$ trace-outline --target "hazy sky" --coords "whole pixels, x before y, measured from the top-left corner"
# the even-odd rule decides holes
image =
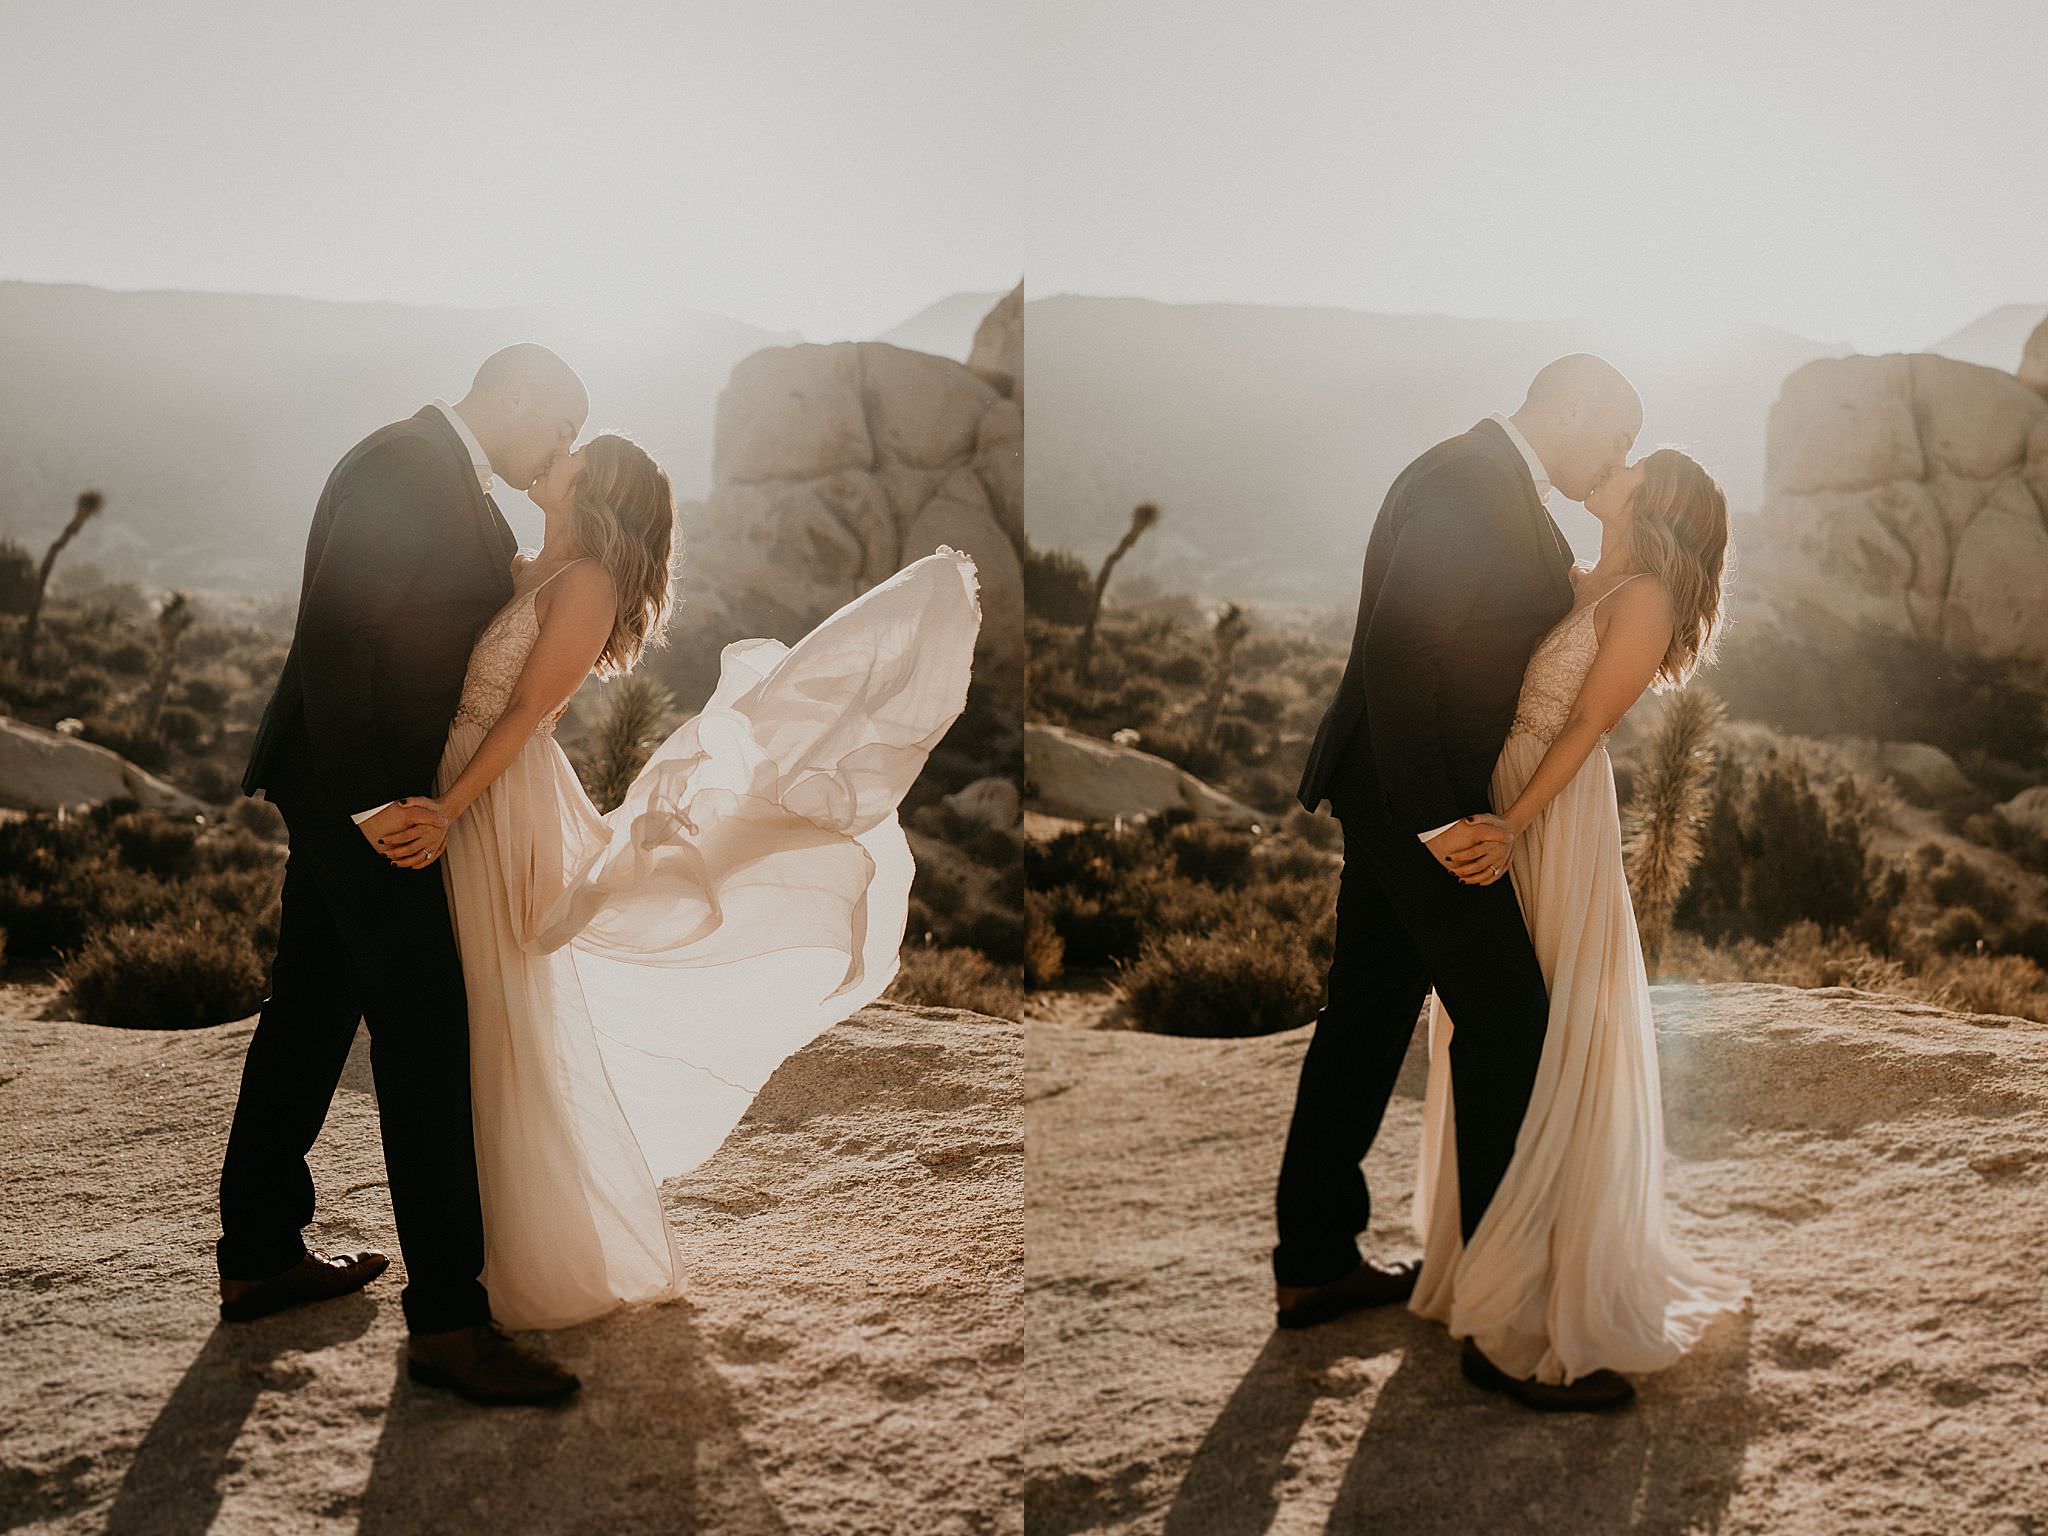
[[[1061,44],[1029,51],[1025,98],[1032,110],[1027,268],[1031,291],[1135,294],[1162,299],[1337,304],[1376,310],[1542,318],[1594,317],[1665,335],[1751,319],[1877,351],[1921,346],[2000,303],[2048,301],[2048,5],[2044,0],[1898,0],[1547,4],[1260,0],[1031,0],[1030,29]]]
[[[820,339],[873,334],[953,291],[1007,289],[1021,271],[1012,6],[992,0],[834,4],[834,0],[602,0],[576,5],[505,0],[348,0],[345,4],[0,0],[0,278],[483,305],[515,303],[709,309]]]

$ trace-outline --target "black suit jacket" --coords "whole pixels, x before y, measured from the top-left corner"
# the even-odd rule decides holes
[[[406,795],[429,794],[477,632],[513,594],[510,564],[517,540],[495,505],[482,491],[462,440],[437,407],[375,431],[342,457],[322,490],[309,533],[295,632],[282,674],[259,727],[241,786],[248,795],[264,789],[273,800],[312,801],[349,814]]]
[[[1429,449],[1406,468],[1390,487],[1368,542],[1355,630],[1346,669],[1313,741],[1296,798],[1312,812],[1326,796],[1340,806],[1347,795],[1380,794],[1396,827],[1415,834],[1489,808],[1488,782],[1512,721],[1524,668],[1537,641],[1572,606],[1570,547],[1538,499],[1527,465],[1503,428],[1488,420]]]

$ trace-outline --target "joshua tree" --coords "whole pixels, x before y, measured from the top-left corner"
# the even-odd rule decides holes
[[[1654,975],[1671,928],[1672,917],[1701,853],[1700,829],[1706,817],[1715,765],[1714,734],[1726,711],[1721,700],[1703,687],[1691,686],[1671,696],[1662,713],[1643,769],[1637,774],[1628,815],[1628,833],[1624,845],[1625,864],[1646,963]]]
[[[1104,595],[1115,566],[1145,533],[1157,524],[1161,516],[1160,508],[1153,502],[1143,502],[1134,507],[1128,529],[1097,572],[1077,655],[1077,676],[1084,683],[1089,681],[1095,637]]]
[[[673,695],[667,687],[647,672],[633,672],[607,685],[584,775],[590,798],[600,812],[609,812],[622,802],[631,783],[666,731],[674,706]]]
[[[1235,650],[1249,632],[1249,616],[1241,606],[1233,602],[1224,605],[1217,613],[1211,634],[1214,656],[1197,744],[1206,749],[1214,733],[1229,686]]]
[[[167,693],[175,670],[177,650],[185,634],[196,620],[196,612],[187,594],[172,590],[165,595],[157,616],[157,653],[142,723],[144,734],[154,737],[157,733]]]
[[[19,660],[24,672],[32,668],[41,607],[54,564],[64,549],[103,507],[105,499],[98,490],[85,490],[77,497],[73,516],[45,553],[36,576],[33,595],[22,627]]]

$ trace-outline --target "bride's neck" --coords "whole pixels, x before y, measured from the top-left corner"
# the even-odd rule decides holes
[[[1603,523],[1600,551],[1592,573],[1602,578],[1621,577],[1635,573],[1637,568],[1629,544],[1629,527],[1625,521],[1617,523]]]
[[[576,546],[569,515],[550,510],[545,513],[543,540],[536,561],[549,563],[564,562],[577,558],[580,552]]]

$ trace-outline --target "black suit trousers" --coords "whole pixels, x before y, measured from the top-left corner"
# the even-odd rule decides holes
[[[279,943],[269,991],[248,1049],[220,1181],[219,1273],[226,1278],[262,1278],[292,1266],[306,1251],[300,1234],[314,1214],[314,1184],[306,1159],[327,1114],[359,1021],[367,1023],[388,1183],[408,1281],[401,1301],[411,1330],[442,1330],[487,1321],[490,1307],[480,1280],[484,1246],[472,1121],[467,1008],[461,968],[440,868],[399,869],[379,854],[346,815],[287,793],[277,796],[290,836]]]
[[[1392,824],[1369,767],[1348,751],[1329,796],[1343,827],[1345,848],[1327,993],[1303,1061],[1276,1194],[1278,1237],[1272,1260],[1278,1284],[1313,1285],[1338,1277],[1356,1264],[1372,1208],[1362,1162],[1378,1131],[1427,995],[1434,987],[1456,1026],[1450,1048],[1461,1226],[1468,1241],[1506,1171],[1530,1097],[1547,1025],[1548,994],[1515,894],[1507,878],[1486,886],[1466,886],[1445,870],[1411,830]]]

